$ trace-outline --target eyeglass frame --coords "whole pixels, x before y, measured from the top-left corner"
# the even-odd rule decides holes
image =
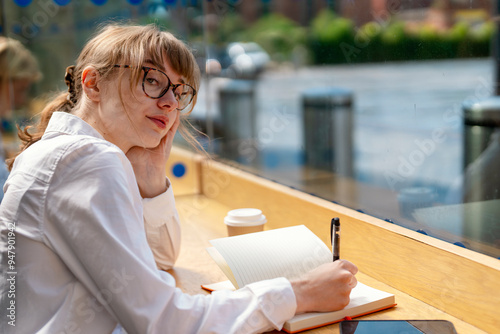
[[[151,67],[145,66],[141,66],[141,69],[144,70],[144,74],[142,84],[143,91],[145,95],[152,99],[159,99],[162,97],[172,88],[172,91],[175,92],[176,88],[182,85],[185,85],[189,87],[193,90],[193,94],[190,101],[186,105],[183,109],[175,108],[180,111],[184,110],[193,100],[197,92],[191,85],[183,83],[179,84],[173,84],[171,80],[166,73],[158,69]],[[146,91],[144,84],[147,74],[152,70],[157,71],[163,74],[167,78],[168,82],[168,86],[162,92],[158,97],[153,97],[149,95]],[[133,66],[127,65],[123,65],[115,64],[114,67],[119,68],[134,68]],[[176,100],[179,101],[178,97],[174,94],[176,96]]]

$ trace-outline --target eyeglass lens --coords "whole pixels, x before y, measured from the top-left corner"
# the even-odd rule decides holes
[[[153,98],[158,98],[165,94],[170,87],[170,83],[169,79],[166,75],[161,72],[154,69],[148,69],[145,76],[143,85],[145,93],[149,96]],[[188,85],[181,84],[179,85],[175,85],[174,94],[178,102],[178,109],[184,109],[191,101],[193,97],[194,93],[193,88]]]

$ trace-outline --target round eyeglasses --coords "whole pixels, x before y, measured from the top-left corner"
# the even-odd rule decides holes
[[[149,97],[153,99],[158,99],[165,95],[171,87],[178,104],[177,110],[183,110],[191,103],[197,91],[191,86],[187,84],[173,84],[167,75],[167,74],[160,70],[150,67],[142,66],[144,74],[142,85],[144,93]],[[130,65],[115,65],[115,67],[132,68]]]

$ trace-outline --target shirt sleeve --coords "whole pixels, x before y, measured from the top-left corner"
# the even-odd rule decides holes
[[[55,174],[59,177],[49,186],[44,231],[46,242],[67,266],[74,276],[93,297],[100,308],[105,310],[129,333],[225,333],[259,333],[273,328],[280,329],[285,320],[293,316],[296,309],[296,301],[289,281],[283,278],[256,283],[234,292],[222,292],[211,295],[189,295],[176,288],[174,278],[166,272],[157,270],[153,255],[147,242],[141,201],[131,166],[125,156],[114,152],[104,154],[88,148],[88,152],[76,152],[60,162]],[[79,304],[75,312],[86,314],[85,308],[93,305]]]
[[[153,198],[148,198],[142,199],[143,207],[144,222],[147,240],[152,251],[158,268],[164,270],[172,269],[180,251],[180,246],[181,234],[179,217],[177,212],[173,190],[169,180],[167,179],[169,186],[167,191]]]

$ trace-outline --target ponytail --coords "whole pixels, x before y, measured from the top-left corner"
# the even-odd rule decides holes
[[[55,111],[71,112],[77,101],[74,76],[73,75],[75,66],[70,66],[66,69],[65,82],[68,87],[68,92],[59,93],[55,98],[45,106],[41,113],[39,123],[35,126],[26,126],[23,130],[17,124],[18,133],[21,143],[20,151],[12,158],[6,159],[6,162],[9,170],[12,169],[14,162],[18,155],[22,153],[27,148],[41,139],[47,127],[51,117]]]

